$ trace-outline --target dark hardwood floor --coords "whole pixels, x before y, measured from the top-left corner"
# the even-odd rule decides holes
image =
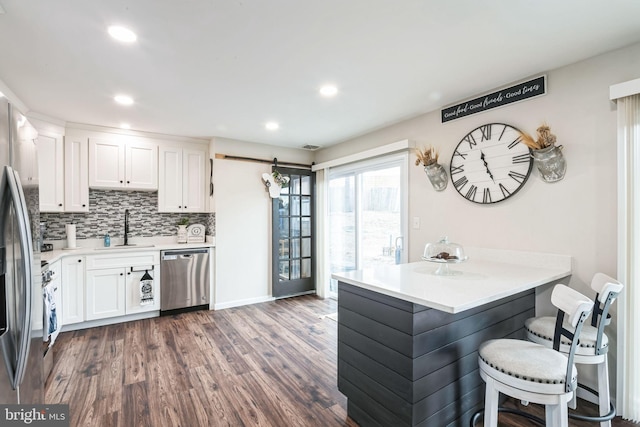
[[[336,301],[305,296],[266,303],[217,311],[201,311],[64,333],[59,336],[54,348],[56,361],[47,385],[47,403],[69,403],[72,426],[274,426],[334,426],[357,427],[346,414],[346,398],[337,390],[336,359],[337,323],[322,316],[337,311]],[[501,414],[501,426],[528,426],[527,421]],[[614,423],[615,427],[634,426],[618,419]],[[544,410],[531,405],[528,409],[541,416]],[[594,424],[570,422],[571,426],[580,427]]]

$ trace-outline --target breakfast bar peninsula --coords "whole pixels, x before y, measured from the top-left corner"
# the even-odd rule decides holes
[[[467,261],[451,265],[447,275],[435,275],[438,265],[426,261],[332,274],[338,282],[338,388],[348,399],[348,415],[362,426],[468,426],[472,413],[483,406],[484,384],[478,372],[477,349],[484,340],[501,337],[524,338],[523,326],[526,319],[535,315],[536,288],[545,289],[571,274],[571,256],[487,249],[467,248]]]

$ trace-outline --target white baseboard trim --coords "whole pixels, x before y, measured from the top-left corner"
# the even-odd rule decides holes
[[[276,299],[271,296],[261,296],[263,297],[249,298],[251,299],[236,300],[227,302],[219,303],[214,304],[214,310],[219,310],[236,307],[254,304],[258,303],[274,301]]]
[[[71,331],[89,328],[109,325],[119,323],[150,318],[155,317],[159,317],[159,310],[155,310],[153,311],[139,313],[123,316],[114,317],[102,319],[93,320],[71,324],[63,325],[61,332]]]

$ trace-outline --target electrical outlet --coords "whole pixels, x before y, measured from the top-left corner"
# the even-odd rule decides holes
[[[420,227],[420,217],[413,217],[412,226],[413,229],[419,229]]]

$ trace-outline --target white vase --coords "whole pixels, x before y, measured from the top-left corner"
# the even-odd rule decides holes
[[[178,225],[177,240],[178,243],[187,243],[187,226],[185,225]]]

